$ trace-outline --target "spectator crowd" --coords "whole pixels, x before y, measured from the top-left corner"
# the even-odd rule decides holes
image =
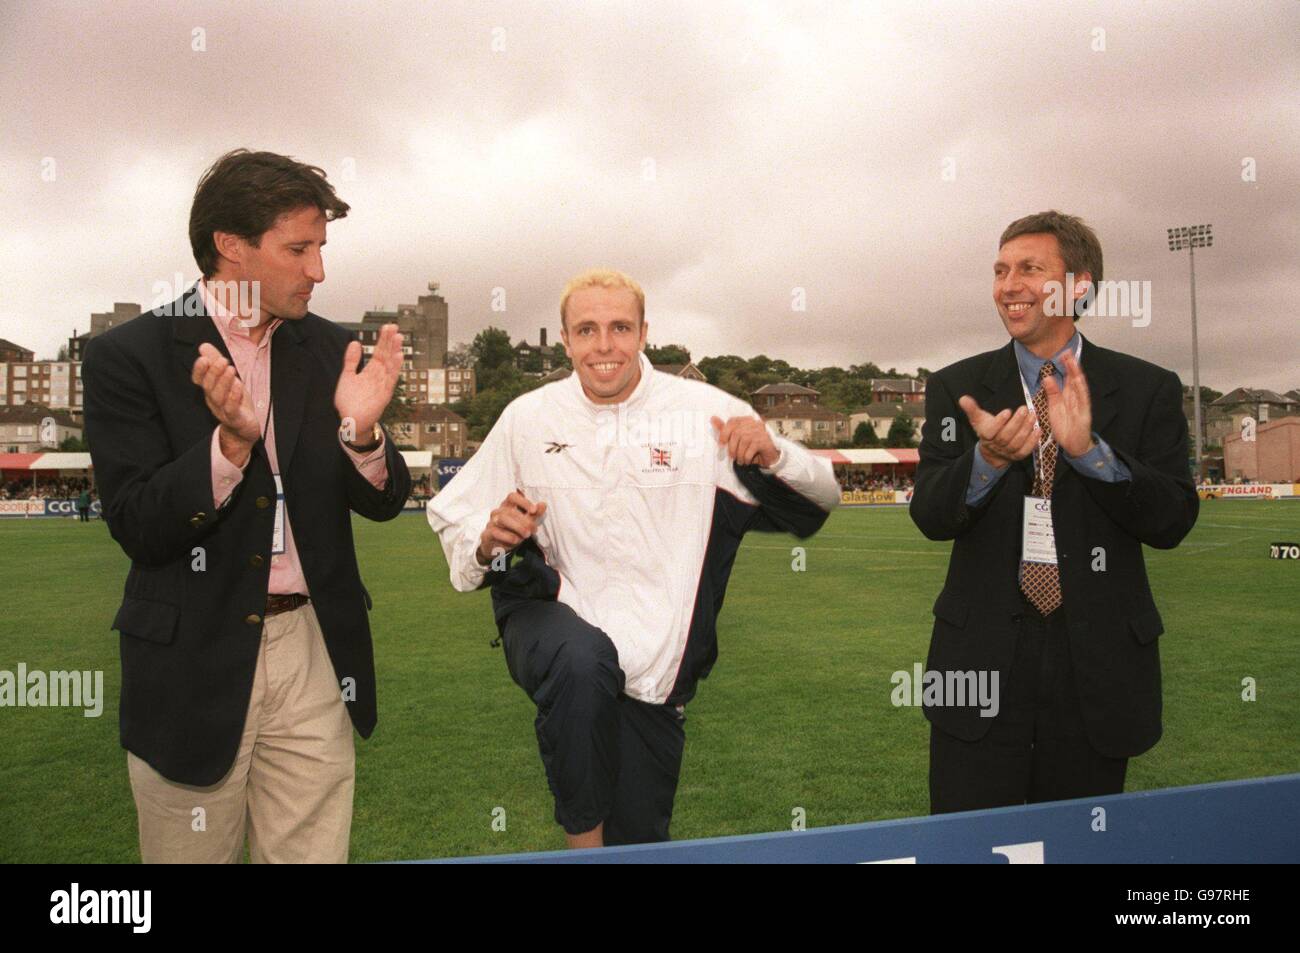
[[[0,499],[15,500],[25,500],[33,497],[42,498],[77,498],[84,490],[91,490],[91,482],[87,477],[36,476],[34,490],[32,477],[26,477],[4,481],[0,486]]]
[[[859,491],[873,491],[908,490],[913,488],[913,482],[911,477],[903,474],[893,475],[841,468],[836,468],[836,476],[842,492]]]

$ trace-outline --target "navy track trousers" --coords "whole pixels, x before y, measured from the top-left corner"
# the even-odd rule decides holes
[[[684,716],[676,706],[641,702],[623,694],[624,676],[614,644],[602,630],[584,621],[568,605],[548,599],[525,599],[514,604],[500,626],[509,673],[537,705],[536,734],[547,779],[555,800],[555,819],[569,834],[585,833],[604,821],[604,844],[609,845],[667,841],[684,746]]]

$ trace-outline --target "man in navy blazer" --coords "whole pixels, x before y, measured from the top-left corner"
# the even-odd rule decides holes
[[[375,676],[368,616],[371,600],[361,582],[353,542],[351,513],[382,522],[401,513],[411,482],[402,457],[378,423],[401,369],[401,334],[387,325],[369,362],[360,370],[361,347],[350,332],[308,311],[311,290],[322,280],[326,222],[348,212],[319,169],[273,154],[238,150],[222,157],[200,180],[191,213],[190,238],[203,278],[176,300],[89,341],[83,369],[87,436],[109,530],[132,562],[113,627],[120,632],[122,675],[120,727],[138,813],[142,856],[148,861],[238,861],[246,838],[253,861],[345,861],[350,833],[354,771],[353,730],[368,738],[376,723]]]
[[[981,704],[970,689],[926,700],[925,714],[931,723],[930,789],[932,813],[1121,793],[1128,760],[1152,747],[1161,735],[1161,680],[1157,638],[1164,630],[1145,571],[1142,547],[1174,548],[1193,527],[1199,506],[1188,463],[1188,430],[1178,375],[1134,357],[1099,347],[1078,334],[1079,303],[1102,278],[1102,252],[1093,230],[1076,217],[1052,211],[1024,217],[1004,230],[994,268],[993,299],[1010,339],[1003,347],[949,365],[929,378],[920,459],[909,513],[929,539],[954,541],[946,580],[934,606],[935,619],[927,668],[955,687],[978,682],[999,693],[995,704]]]

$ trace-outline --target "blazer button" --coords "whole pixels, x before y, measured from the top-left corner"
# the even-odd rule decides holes
[[[246,624],[255,625],[262,623],[262,617],[257,614],[249,614],[245,619]]]
[[[264,561],[263,556],[255,554],[250,557],[249,561],[250,567],[257,568],[263,565]]]
[[[258,496],[255,501],[255,506],[259,509],[266,509],[270,504],[269,498],[265,496]]]
[[[202,512],[197,512],[189,521],[193,527],[199,527],[206,519],[206,514]]]

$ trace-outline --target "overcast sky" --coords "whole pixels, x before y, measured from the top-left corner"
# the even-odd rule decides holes
[[[1300,289],[1300,43],[1300,3],[1197,3],[573,3],[68,3],[0,1],[0,334],[46,356],[115,301],[152,302],[156,282],[197,277],[186,234],[189,207],[199,174],[220,154],[238,145],[279,151],[326,168],[353,212],[329,228],[325,280],[312,309],[333,320],[358,320],[365,309],[413,301],[435,279],[451,306],[451,341],[466,341],[490,323],[535,342],[539,326],[558,336],[557,294],[573,272],[602,263],[631,272],[647,290],[651,343],[684,343],[695,356],[765,353],[803,367],[871,361],[908,370],[939,367],[1007,340],[990,300],[998,234],[1015,217],[1053,207],[1084,216],[1101,236],[1107,278],[1152,283],[1149,327],[1127,318],[1085,318],[1080,329],[1096,341],[1191,375],[1188,256],[1167,251],[1167,226],[1213,222],[1216,245],[1196,258],[1202,382],[1211,386],[1300,387],[1295,290]],[[507,311],[491,310],[495,287],[505,288]],[[806,311],[791,309],[798,288],[806,295]]]

